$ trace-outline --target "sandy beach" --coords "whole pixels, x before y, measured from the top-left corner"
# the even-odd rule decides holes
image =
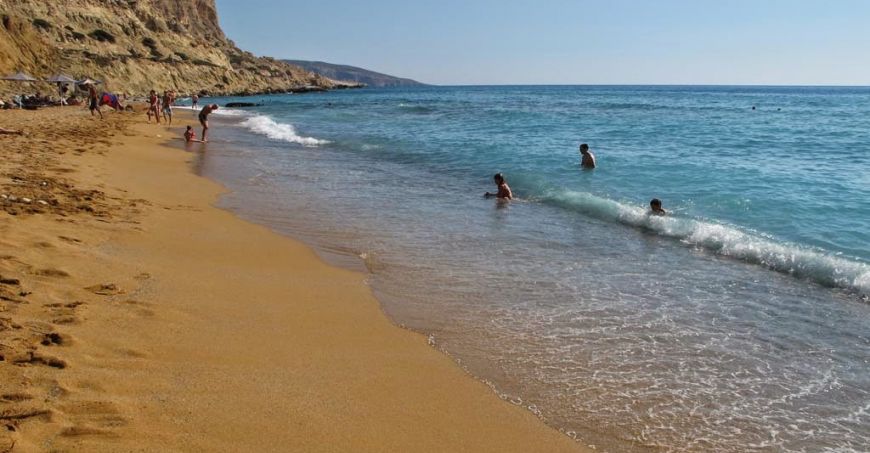
[[[104,122],[77,108],[55,108],[38,111],[0,111],[0,127],[25,130],[25,136],[0,136],[0,276],[0,391],[1,451],[584,451],[577,443],[545,425],[530,412],[498,398],[487,386],[467,375],[452,360],[428,345],[426,338],[390,324],[359,273],[327,266],[310,248],[212,206],[223,188],[190,172],[190,163],[204,147],[196,145],[185,151],[161,145],[180,136],[182,128],[146,124],[144,114],[107,114]]]

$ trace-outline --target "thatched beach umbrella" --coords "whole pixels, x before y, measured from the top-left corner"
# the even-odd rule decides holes
[[[39,80],[23,72],[19,71],[17,73],[3,77],[2,76],[2,80],[12,81],[17,82],[34,82]],[[23,106],[23,94],[21,97],[21,102],[19,103],[19,107]]]
[[[75,82],[79,85],[91,85],[89,84],[97,85],[103,83],[100,81],[91,79],[86,77],[82,80]]]

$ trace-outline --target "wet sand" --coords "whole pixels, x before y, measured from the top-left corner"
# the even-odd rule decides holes
[[[0,113],[0,127],[25,130],[25,136],[0,135],[0,247],[0,421],[0,451],[543,451],[586,451],[583,447],[545,425],[528,411],[501,400],[485,385],[468,376],[449,358],[428,345],[424,337],[390,324],[359,273],[326,265],[310,248],[211,206],[223,188],[190,172],[190,163],[207,145],[192,144],[188,152],[161,145],[168,139],[180,136],[183,128],[145,124],[145,115],[106,113],[106,121],[97,121],[78,107]]]

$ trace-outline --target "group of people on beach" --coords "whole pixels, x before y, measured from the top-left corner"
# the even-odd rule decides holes
[[[209,129],[208,116],[213,112],[219,108],[217,104],[208,104],[199,111],[198,119],[202,128],[202,139],[197,139],[196,134],[192,126],[188,125],[184,133],[184,140],[189,143],[192,142],[199,142],[204,143],[208,141],[208,131]],[[195,110],[197,101],[194,97],[192,106]]]
[[[175,90],[164,90],[163,95],[159,96],[155,90],[151,90],[148,97],[148,106],[147,113],[148,121],[150,122],[153,115],[157,124],[159,124],[161,115],[166,123],[171,126],[172,122],[172,108],[175,102],[177,96]]]
[[[156,90],[150,90],[147,100],[147,113],[148,122],[151,122],[152,116],[155,120],[156,124],[160,124],[161,116],[167,125],[171,126],[173,118],[173,110],[177,97],[177,93],[173,90],[164,90],[161,97]],[[208,116],[214,111],[218,109],[218,104],[208,104],[199,111],[198,115],[198,119],[202,128],[202,138],[198,139],[195,131],[192,126],[188,125],[183,135],[185,142],[207,142],[209,126],[208,121]],[[199,97],[196,93],[191,96],[191,108],[195,110],[198,108]]]
[[[494,181],[497,186],[497,190],[495,193],[485,192],[484,197],[487,198],[495,197],[499,200],[508,201],[513,199],[513,194],[502,173],[496,173],[493,177]],[[597,167],[595,157],[589,149],[588,144],[584,143],[579,146],[579,150],[581,157],[581,167],[585,170],[591,170]],[[650,202],[650,215],[663,216],[668,213],[663,209],[661,200],[657,198],[653,198]]]

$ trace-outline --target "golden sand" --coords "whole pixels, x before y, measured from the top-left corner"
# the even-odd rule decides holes
[[[181,136],[182,128],[145,124],[144,115],[108,113],[105,121],[94,120],[81,108],[55,108],[36,112],[0,111],[0,127],[26,130],[24,136],[0,136],[0,241],[0,451],[350,451],[536,452],[585,451],[578,444],[545,425],[528,411],[499,399],[488,387],[465,374],[451,359],[428,346],[425,338],[390,324],[360,274],[326,265],[307,247],[212,206],[222,187],[188,171],[195,154],[159,145],[168,138]]]

